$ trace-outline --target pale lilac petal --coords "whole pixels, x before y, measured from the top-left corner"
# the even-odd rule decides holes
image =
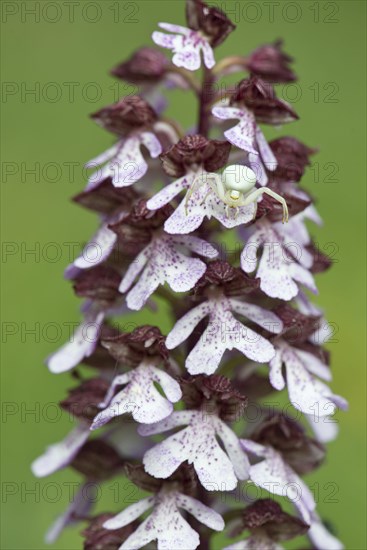
[[[327,390],[333,403],[340,409],[343,410],[348,410],[349,406],[349,404],[347,400],[341,396],[334,394],[330,393],[329,394],[330,390],[327,386],[323,384],[325,391]]]
[[[135,259],[130,265],[121,282],[119,288],[119,292],[123,293],[127,292],[132,285],[135,279],[143,269],[146,264],[147,263],[150,251],[150,245],[144,249]]]
[[[273,228],[281,234],[282,234],[285,243],[290,253],[293,252],[297,259],[304,267],[308,268],[312,267],[313,261],[313,256],[304,247],[310,244],[311,240],[308,230],[304,222],[305,217],[305,212],[301,212],[290,219],[286,225],[284,225],[280,222],[273,224]]]
[[[285,300],[290,300],[296,296],[298,292],[297,284],[292,279],[290,272],[293,266],[289,266],[284,260],[284,251],[279,242],[273,240],[264,244],[264,249],[259,264],[257,275],[261,280],[260,287],[268,296]]]
[[[234,336],[230,335],[230,339],[232,342],[233,347],[241,351],[245,356],[254,361],[262,363],[265,363],[271,360],[275,353],[273,345],[267,340],[251,329],[241,324],[241,337],[238,342],[236,334]],[[239,322],[235,320],[237,324]]]
[[[305,209],[304,214],[308,219],[312,221],[316,224],[320,226],[321,226],[323,225],[323,221],[321,217],[313,204],[311,204]]]
[[[199,255],[212,259],[218,257],[218,251],[208,242],[204,240],[194,236],[185,235],[180,238],[175,238],[175,243],[185,245],[189,249]]]
[[[326,343],[334,336],[335,330],[333,326],[323,317],[320,322],[319,327],[309,338],[310,342],[316,345],[322,345]]]
[[[313,496],[307,487],[297,475],[282,459],[278,453],[269,448],[265,460],[250,467],[250,478],[257,486],[262,488],[273,494],[289,498],[296,507],[301,511],[303,518],[306,522],[310,520],[310,511],[314,510],[316,506]]]
[[[166,22],[161,22],[157,25],[161,28],[170,32],[184,35],[188,35],[192,33],[191,29],[190,29],[186,27],[175,24],[165,23]]]
[[[233,317],[229,310],[221,309],[219,305],[212,313],[209,324],[201,336],[198,342],[188,356],[186,362],[186,367],[190,374],[199,374],[204,373],[210,375],[217,369],[224,353],[227,350],[237,349],[249,358],[258,362],[267,362],[272,358],[275,352],[273,346],[264,338],[247,327],[246,327]]]
[[[239,123],[230,129],[224,132],[225,137],[233,144],[246,152],[258,155],[258,151],[256,147],[255,139],[256,135],[256,124],[255,119],[252,113],[246,109],[240,109],[227,106],[215,106],[212,110],[213,115],[223,120],[234,119],[238,119]]]
[[[253,218],[255,205],[252,203],[246,206],[238,207],[230,209],[228,216],[226,205],[215,193],[211,192],[207,198],[203,207],[205,211],[205,215],[209,218],[214,217],[228,229],[250,222]],[[210,192],[210,188],[207,188]]]
[[[302,350],[297,350],[297,355],[306,366],[307,364],[307,370],[313,374],[327,381],[331,381],[332,377],[331,371],[329,367],[323,363],[320,359],[313,354]]]
[[[148,210],[155,210],[159,209],[167,204],[174,198],[184,189],[189,187],[192,183],[195,176],[193,174],[185,176],[177,180],[170,184],[165,187],[150,199],[148,200],[147,205]]]
[[[187,460],[189,464],[193,465],[201,483],[208,490],[233,490],[237,484],[237,478],[232,464],[227,455],[220,446],[216,438],[216,430],[219,420],[216,416],[204,414],[198,411],[188,411],[192,413],[189,417],[190,426],[169,437],[146,452],[143,461],[146,471],[155,477],[166,479],[178,468],[181,463]],[[173,412],[173,416],[182,420],[184,415]],[[158,433],[153,425],[153,433]],[[164,425],[165,421],[161,421],[160,425]],[[145,425],[142,430],[147,431]],[[170,430],[170,417],[168,422]],[[159,432],[164,431],[160,428]]]
[[[95,429],[100,427],[114,417],[127,413],[131,413],[134,419],[140,423],[149,424],[158,422],[169,416],[173,410],[173,406],[171,402],[177,402],[182,396],[179,384],[166,373],[155,367],[144,362],[133,370],[115,378],[104,401],[108,403],[118,385],[128,384],[118,394],[114,396],[108,407],[96,416],[92,425],[91,429]],[[153,382],[160,382],[168,399],[159,393]],[[106,406],[104,403],[100,406]]]
[[[91,191],[97,187],[98,187],[100,183],[106,179],[111,175],[111,171],[110,166],[111,165],[107,164],[95,171],[88,179],[88,182],[85,188],[85,191]]]
[[[99,407],[107,407],[110,402],[114,396],[116,392],[117,387],[125,385],[130,382],[133,375],[133,371],[129,371],[129,372],[117,375],[113,380],[103,400],[103,402],[99,403]]]
[[[235,474],[239,480],[244,480],[248,479],[250,466],[248,459],[242,448],[240,441],[235,433],[223,422],[219,420],[218,424],[217,433],[221,440],[234,468]]]
[[[127,392],[125,391],[120,391],[114,398],[111,402],[109,406],[99,413],[94,419],[90,429],[95,430],[100,428],[116,416],[120,416],[124,414],[132,413],[137,408],[137,404],[131,400]]]
[[[220,199],[210,186],[208,181],[201,181],[200,185],[194,187],[194,191],[190,193],[189,201],[187,195],[167,221],[165,223],[165,230],[171,234],[187,234],[193,231],[200,226],[205,216],[209,219],[213,216],[222,223],[225,227],[230,228],[252,221],[254,209],[254,204],[238,208],[233,210],[233,215],[229,216],[227,214],[226,204]]]
[[[87,163],[85,165],[86,168],[91,168],[100,166],[109,160],[115,157],[115,156],[121,147],[121,142],[119,142],[113,146],[106,151],[91,160]],[[97,187],[100,183],[110,175],[110,169],[109,164],[107,164],[101,168],[101,167],[97,170],[90,176],[89,176],[87,185],[85,189],[86,191],[90,191]]]
[[[241,445],[245,451],[253,454],[257,456],[258,457],[265,457],[266,455],[266,447],[248,439],[241,439],[240,442]]]
[[[268,170],[273,171],[277,168],[277,162],[276,158],[269,145],[263,133],[258,126],[256,129],[256,139],[259,151],[262,159],[264,163]]]
[[[307,533],[308,538],[309,537],[316,549],[321,550],[344,550],[344,545],[335,537],[329,532],[319,519],[318,517],[316,520],[312,521],[311,526]]]
[[[168,399],[173,403],[178,402],[182,396],[182,392],[179,383],[175,380],[168,374],[160,369],[154,367],[150,367],[153,374],[152,379],[159,383]]]
[[[149,385],[149,390],[142,396],[138,392],[139,388],[134,392],[140,399],[136,399],[134,403],[136,405],[133,410],[132,415],[136,422],[144,424],[148,424],[157,422],[167,417],[172,413],[173,409],[172,403],[163,397],[153,385]]]
[[[333,395],[327,386],[318,381],[309,373],[304,365],[296,354],[289,354],[285,360],[287,376],[287,384],[290,400],[294,407],[306,414],[320,416],[333,415],[336,408],[333,399]]]
[[[139,137],[141,142],[148,150],[152,158],[157,158],[162,152],[162,147],[160,142],[156,136],[151,132],[142,132]]]
[[[88,516],[97,498],[97,491],[93,484],[84,483],[81,487],[64,513],[56,519],[56,520],[47,531],[45,537],[45,542],[48,544],[53,544],[59,537],[64,529],[78,520],[75,518]]]
[[[199,33],[181,26],[162,23],[159,26],[164,29],[179,34],[169,35],[155,31],[152,36],[154,42],[162,47],[167,48],[172,50],[174,54],[172,60],[175,65],[179,67],[183,67],[190,71],[199,70],[201,63],[200,51],[203,50],[204,62],[210,69],[214,66],[215,62],[212,50],[205,38],[199,34]]]
[[[136,550],[144,547],[151,542],[156,539],[156,531],[150,526],[151,522],[151,518],[149,517],[141,523],[138,527],[125,541],[119,548],[119,550]]]
[[[284,243],[284,247],[289,255],[293,252],[296,260],[306,269],[311,269],[314,262],[313,255],[308,251],[306,247],[308,243],[303,243],[300,237],[299,232],[300,226],[304,224],[298,223],[299,224],[292,223],[294,218],[291,218],[287,224],[286,230],[279,227],[278,231],[282,234]],[[275,227],[278,224],[274,224]]]
[[[282,371],[282,355],[280,351],[276,350],[275,356],[273,358],[270,362],[270,370],[269,377],[271,385],[276,389],[280,391],[285,388],[285,380]]]
[[[308,289],[315,294],[319,294],[312,274],[303,267],[294,262],[289,265],[289,271],[293,279],[299,283],[303,285]]]
[[[80,269],[87,269],[103,263],[111,253],[117,240],[117,235],[108,228],[107,224],[102,226],[83,250],[79,257],[71,264]]]
[[[199,434],[198,432],[194,432],[195,441],[195,445],[189,458],[189,463],[193,463],[195,470],[202,485],[209,491],[229,491],[234,489],[237,485],[237,479],[233,464],[226,454],[219,445],[212,430],[205,430],[204,425]]]
[[[253,135],[248,131],[248,127],[243,123],[241,122],[232,128],[225,131],[224,135],[230,143],[249,153],[256,155],[259,155],[253,145]],[[254,172],[258,174],[258,170]]]
[[[184,39],[180,37],[181,39],[181,44],[175,47],[178,51],[173,55],[172,62],[178,67],[182,67],[186,69],[191,71],[195,71],[199,69],[201,65],[200,48],[194,43],[189,43],[189,41]]]
[[[222,550],[284,550],[284,547],[280,545],[273,541],[265,535],[264,536],[260,533],[256,533],[245,540],[235,543],[229,546],[227,546]]]
[[[168,335],[166,341],[166,345],[168,349],[173,349],[187,339],[197,326],[200,322],[209,312],[209,307],[207,302],[205,302],[187,312],[183,317],[177,321],[174,327]]]
[[[171,49],[173,50],[176,46],[179,38],[182,40],[181,38],[174,35],[170,35],[158,31],[154,31],[152,35],[152,38],[155,43],[156,44],[164,48]]]
[[[125,143],[114,159],[110,164],[110,168],[113,185],[118,188],[130,186],[144,176],[148,170],[148,166],[140,150],[140,140],[136,137],[130,137]]]
[[[165,231],[170,234],[187,234],[192,232],[200,226],[205,216],[204,205],[200,205],[201,201],[196,200],[195,193],[192,194],[190,209],[186,210],[186,203],[185,199],[183,200],[172,214],[166,221],[164,225]]]
[[[190,496],[181,494],[177,494],[176,500],[178,507],[179,507],[185,510],[195,517],[199,522],[216,531],[222,531],[225,526],[223,519],[219,514],[198,500]]]
[[[246,317],[260,326],[273,333],[278,334],[283,330],[283,324],[279,317],[272,312],[256,305],[245,302],[242,302],[236,299],[230,299],[231,307],[234,311]]]
[[[258,231],[255,232],[245,247],[241,257],[241,265],[243,270],[247,272],[252,272],[256,263],[256,253],[259,246],[263,243],[263,249],[256,276],[260,278],[260,287],[265,293],[271,297],[286,300],[290,300],[296,296],[298,292],[296,281],[304,285],[313,292],[317,292],[313,278],[310,272],[293,260],[289,258],[289,254],[284,247],[284,241],[267,222],[264,222]]]
[[[101,154],[91,160],[85,164],[85,168],[90,168],[99,166],[103,164],[108,160],[114,157],[118,151],[121,146],[121,142],[114,145],[110,148]]]
[[[132,535],[131,534],[118,550],[133,550],[144,547],[153,540],[157,540],[157,550],[194,550],[198,547],[200,540],[198,535],[170,503],[167,505],[163,502],[154,511],[151,516],[144,521]]]
[[[322,417],[317,417],[314,415],[305,415],[306,419],[309,423],[316,437],[316,439],[322,443],[327,443],[336,439],[339,431],[338,421],[333,419],[333,417],[326,416]]]
[[[202,49],[204,62],[205,66],[209,69],[213,68],[215,64],[215,60],[213,51],[209,43],[205,40],[203,40],[202,45]]]
[[[178,252],[176,252],[175,257],[172,258],[172,262],[167,261],[167,263],[164,269],[165,275],[165,279],[174,292],[185,292],[191,290],[206,271],[206,265],[201,260],[194,258],[189,258]]]
[[[126,508],[121,512],[112,518],[106,521],[102,526],[106,529],[112,530],[119,529],[131,523],[142,515],[146,511],[154,505],[154,497],[152,496],[141,500],[131,505]]]
[[[260,155],[257,153],[248,152],[248,160],[250,167],[254,172],[256,174],[256,178],[258,182],[261,186],[266,186],[268,182],[268,179],[265,167],[263,163]]]
[[[149,263],[148,263],[147,267],[142,274],[133,288],[128,292],[126,299],[127,306],[132,310],[136,311],[142,308],[150,297],[160,285],[164,283],[164,279],[162,275],[159,271],[155,271]]]
[[[224,106],[220,106],[218,105],[213,107],[212,112],[214,116],[220,119],[225,120],[236,119],[240,120],[241,119],[243,115],[243,111],[240,109],[234,107]]]
[[[191,445],[189,441],[192,431],[191,427],[187,427],[181,431],[169,437],[160,443],[148,450],[145,454],[143,460],[144,467],[147,472],[154,477],[158,478],[167,479],[184,461],[189,459],[191,451]]]
[[[47,365],[50,371],[57,374],[70,370],[81,362],[85,357],[89,357],[93,353],[98,341],[100,328],[105,316],[104,311],[99,313],[88,315],[75,332],[70,341],[53,354],[47,360]]]
[[[138,427],[138,433],[143,436],[148,436],[166,432],[170,430],[190,423],[192,419],[196,416],[196,411],[175,411],[167,418],[161,421],[154,424],[146,425],[142,425]]]
[[[156,289],[159,285],[163,285],[166,281],[175,292],[185,292],[191,290],[202,276],[206,270],[206,266],[201,260],[185,256],[179,249],[173,237],[160,235],[154,238],[152,242],[141,254],[129,268],[120,286],[120,291],[128,288],[126,282],[131,283],[133,279],[132,275],[138,274],[141,270],[141,263],[138,258],[142,255],[144,255],[146,266],[142,274],[136,284],[127,296],[127,304],[130,309],[137,310],[142,308],[150,296]]]
[[[167,510],[162,511],[162,515],[159,522],[160,526],[157,529],[157,550],[172,550],[173,548],[179,550],[195,550],[199,545],[200,539],[198,534],[180,514],[177,510],[172,511],[169,507]]]
[[[259,248],[263,241],[262,232],[256,231],[248,240],[241,254],[241,268],[247,273],[252,273],[256,269],[258,261],[257,257],[257,253]]]
[[[33,474],[37,477],[45,477],[67,466],[73,459],[89,437],[89,426],[84,424],[80,424],[61,442],[54,444],[47,448],[46,452],[35,460],[32,464],[31,467]]]
[[[238,328],[229,327],[228,322],[222,321],[226,325],[222,334],[221,326],[210,322],[208,326],[201,336],[199,340],[187,357],[185,365],[187,370],[191,375],[204,374],[211,375],[217,370],[226,349],[233,349],[230,345],[229,337],[226,331],[231,330],[240,333]]]

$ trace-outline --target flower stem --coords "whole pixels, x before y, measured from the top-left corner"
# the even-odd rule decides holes
[[[199,114],[198,129],[199,134],[207,138],[209,136],[210,124],[210,111],[211,99],[214,92],[214,84],[216,79],[212,71],[204,66],[204,68],[201,93],[200,94]]]

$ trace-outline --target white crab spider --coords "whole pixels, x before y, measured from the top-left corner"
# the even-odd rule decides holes
[[[282,204],[283,210],[283,214],[282,223],[288,222],[289,217],[287,204],[284,198],[272,190],[265,187],[254,189],[256,184],[256,176],[252,169],[246,166],[240,165],[230,165],[224,170],[222,174],[210,173],[200,173],[194,180],[186,196],[185,203],[186,215],[189,200],[191,196],[200,185],[206,183],[209,185],[210,189],[203,200],[203,204],[212,191],[226,204],[226,214],[229,218],[230,207],[236,209],[235,216],[237,215],[237,208],[243,206],[255,203],[255,206],[253,218],[255,218],[257,210],[257,199],[264,193],[268,194]]]

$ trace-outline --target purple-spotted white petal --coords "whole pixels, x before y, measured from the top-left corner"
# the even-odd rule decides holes
[[[90,433],[88,424],[80,424],[72,430],[64,440],[58,443],[54,444],[47,448],[46,452],[35,460],[32,464],[31,468],[34,475],[38,477],[45,477],[69,465],[88,438]]]
[[[183,316],[176,324],[167,337],[166,342],[167,349],[173,349],[183,342],[194,330],[197,325],[205,316],[209,316],[209,323],[196,344],[189,354],[186,360],[186,367],[191,374],[212,374],[218,367],[225,351],[235,349],[240,351],[251,360],[259,362],[268,362],[274,357],[275,351],[271,343],[259,334],[244,325],[234,317],[231,310],[247,317],[259,325],[274,333],[282,331],[282,322],[275,314],[262,308],[221,296],[201,304]]]
[[[201,484],[208,490],[233,490],[237,484],[237,479],[247,479],[248,475],[249,464],[246,455],[240,453],[238,440],[234,433],[215,415],[199,411],[176,411],[166,420],[150,425],[143,425],[138,428],[140,435],[150,435],[164,432],[178,426],[188,424],[187,427],[159,443],[146,452],[143,459],[144,466],[147,472],[154,477],[166,479],[185,461],[193,465]],[[217,440],[217,436],[221,439],[226,452],[222,449]]]
[[[307,269],[311,268],[314,260],[312,254],[307,250],[307,246],[311,244],[311,238],[305,223],[306,220],[310,220],[320,225],[321,221],[317,212],[311,204],[303,211],[294,216],[291,217],[287,224],[283,224],[279,222],[273,224],[273,229],[281,235],[283,239],[283,244],[287,249],[289,253],[293,255],[300,265]]]
[[[164,227],[166,232],[172,234],[187,234],[192,232],[200,226],[205,218],[210,219],[213,217],[227,228],[232,228],[247,223],[252,220],[254,211],[254,204],[238,207],[235,213],[233,208],[233,213],[227,214],[227,206],[217,195],[203,175],[201,183],[191,192],[189,190],[190,196],[186,195],[174,212],[166,221]]]
[[[151,210],[156,210],[161,208],[167,204],[172,200],[182,191],[189,188],[192,184],[196,176],[193,172],[189,174],[184,176],[166,186],[160,191],[150,199],[147,202],[147,208]]]
[[[332,417],[326,416],[321,417],[317,417],[314,415],[305,415],[306,419],[309,423],[315,435],[316,439],[322,443],[327,443],[334,440],[337,436],[339,431],[338,421]]]
[[[265,221],[258,224],[258,227],[246,243],[241,255],[241,267],[246,273],[250,273],[256,270],[256,277],[260,278],[260,287],[268,296],[285,300],[290,300],[296,296],[299,291],[298,284],[304,285],[309,290],[314,293],[318,292],[312,274],[303,266],[299,264],[292,254],[292,246],[288,248],[287,243],[279,232],[268,222]],[[260,260],[258,261],[257,253],[260,246],[262,247],[262,252]]]
[[[270,362],[270,381],[275,389],[280,390],[285,387],[285,381],[281,370],[283,362],[286,368],[286,377],[289,399],[294,407],[307,415],[313,415],[318,418],[333,415],[337,407],[344,409],[348,406],[346,401],[341,397],[332,393],[328,386],[315,377],[315,375],[331,380],[331,376],[328,367],[322,363],[312,354],[291,346],[284,341],[279,340],[276,344],[276,353],[274,358]]]
[[[247,452],[264,459],[260,462],[250,467],[250,478],[257,486],[262,488],[273,494],[289,498],[298,509],[306,523],[310,521],[311,514],[316,506],[312,493],[301,479],[283,459],[281,455],[272,448],[261,445],[250,440],[241,440],[242,448]]]
[[[98,340],[100,329],[105,316],[105,312],[96,310],[90,307],[85,314],[85,318],[72,336],[69,342],[64,345],[47,359],[47,366],[52,373],[61,373],[70,370],[79,364],[85,357],[89,357],[95,350]]]
[[[108,223],[104,223],[85,247],[80,255],[65,269],[65,278],[74,278],[78,271],[94,267],[104,262],[110,255],[117,241],[117,235],[108,228]]]
[[[257,181],[263,186],[267,184],[268,179],[266,173],[265,166],[269,171],[274,171],[277,166],[277,161],[264,136],[256,121],[254,114],[249,110],[244,107],[232,107],[226,104],[213,106],[212,112],[214,116],[222,120],[229,120],[238,119],[239,121],[235,126],[225,131],[224,134],[228,141],[237,147],[248,153],[248,158],[251,168],[255,173],[257,177]]]
[[[126,300],[129,308],[135,310],[140,310],[159,285],[166,283],[176,292],[185,292],[191,290],[206,270],[206,266],[200,259],[189,257],[184,253],[188,250],[193,250],[202,256],[212,258],[216,257],[218,253],[209,243],[197,238],[179,236],[178,238],[168,235],[161,234],[153,238],[152,242],[142,251],[129,267],[119,287],[120,292],[124,293],[128,291]],[[129,291],[135,279],[141,273],[136,285]]]
[[[202,53],[205,66],[210,69],[215,65],[215,61],[213,51],[207,39],[200,33],[182,26],[165,23],[159,23],[159,27],[174,34],[168,34],[156,31],[153,33],[152,38],[157,45],[172,50],[174,54],[171,61],[178,67],[183,67],[188,70],[193,71],[198,70],[201,65],[201,55]]]
[[[165,418],[171,414],[173,410],[172,404],[180,400],[182,393],[179,384],[168,374],[149,363],[143,362],[140,366],[124,374],[116,376],[107,394],[104,402],[100,406],[105,408],[94,419],[91,429],[96,429],[102,426],[114,417],[127,413],[131,413],[134,419],[138,422],[147,424],[157,422]],[[155,387],[154,383],[159,383],[165,392],[166,397],[162,396]],[[116,388],[121,385],[125,385],[125,387],[113,397]]]
[[[283,550],[283,546],[280,545],[272,540],[265,534],[259,532],[249,537],[245,540],[243,540],[225,547],[223,550]]]
[[[219,531],[224,530],[224,521],[218,513],[193,498],[175,491],[162,489],[156,496],[148,498],[131,505],[118,515],[104,523],[104,529],[117,529],[127,525],[136,519],[149,508],[153,507],[152,512],[126,540],[120,547],[120,550],[140,549],[152,541],[157,541],[157,547],[161,550],[195,550],[199,545],[200,539],[197,533],[181,515],[179,509],[181,508],[193,515],[198,521],[214,530]]]
[[[142,154],[140,149],[142,145],[146,146],[152,158],[157,158],[162,151],[161,144],[154,134],[150,132],[136,133],[121,141],[103,154],[90,161],[85,166],[89,168],[101,166],[105,162],[107,163],[91,175],[87,185],[86,190],[92,190],[108,177],[112,177],[112,182],[115,187],[125,187],[130,186],[142,178],[147,172],[148,166]]]
[[[315,512],[312,516],[311,526],[307,533],[307,535],[313,544],[314,548],[318,550],[344,550],[344,545],[334,536],[328,531],[317,514]]]

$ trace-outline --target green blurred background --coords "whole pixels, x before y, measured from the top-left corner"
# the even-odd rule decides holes
[[[55,406],[72,382],[67,375],[50,375],[43,363],[45,357],[67,339],[68,323],[79,321],[79,303],[63,276],[64,267],[96,227],[96,217],[71,203],[69,198],[85,186],[82,164],[109,146],[112,138],[89,120],[87,115],[132,90],[108,76],[108,70],[141,45],[148,45],[159,20],[184,24],[184,2],[170,1],[28,2],[2,2],[2,218],[3,228],[2,339],[2,545],[3,549],[44,549],[43,532],[68,503],[68,482],[79,478],[63,471],[45,480],[34,480],[28,465],[50,443],[60,440],[72,426],[69,418],[59,415]],[[216,52],[217,59],[230,54],[246,54],[261,44],[283,36],[287,51],[295,57],[299,84],[281,88],[282,96],[293,102],[301,121],[274,132],[265,131],[267,136],[290,134],[321,150],[304,179],[305,186],[318,198],[318,209],[325,221],[324,228],[311,228],[322,250],[334,254],[334,269],[318,277],[320,293],[318,300],[337,329],[329,348],[333,355],[334,390],[350,400],[350,412],[338,415],[341,436],[330,446],[326,465],[309,479],[319,490],[319,511],[333,521],[347,549],[365,549],[365,415],[364,316],[365,156],[364,109],[365,78],[364,1],[290,2],[218,2],[238,25],[238,29]],[[190,93],[170,92],[171,112],[192,125],[196,113]],[[79,528],[64,533],[54,549],[80,549]],[[112,499],[112,489],[106,489],[98,509],[119,509]],[[154,316],[143,311],[139,318],[153,322]],[[335,483],[338,489],[330,498]]]

